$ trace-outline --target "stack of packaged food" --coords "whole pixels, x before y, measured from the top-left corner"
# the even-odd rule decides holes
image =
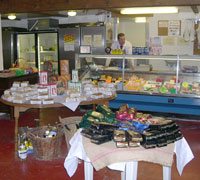
[[[125,130],[115,130],[114,133],[114,141],[116,142],[116,146],[119,148],[134,147],[139,147],[140,145],[141,140],[142,142],[142,136],[137,132],[135,132],[131,130],[123,131]]]
[[[153,117],[149,114],[144,114],[140,112],[137,112],[136,108],[129,108],[128,105],[124,105],[120,106],[119,111],[114,112],[109,108],[105,105],[97,106],[97,111],[90,111],[84,115],[82,121],[79,126],[85,129],[82,132],[83,135],[91,139],[91,142],[98,144],[106,142],[110,140],[114,140],[116,142],[116,146],[120,148],[131,147],[135,147],[142,146],[145,148],[149,148],[162,147],[174,142],[182,138],[183,137],[181,133],[178,125],[172,120],[167,120],[161,117]]]
[[[22,82],[14,82],[11,88],[4,91],[4,95],[1,97],[5,100],[15,103],[21,103],[40,104],[53,104],[54,102],[54,101],[53,97],[57,95],[56,90],[56,85],[52,84],[48,86],[47,86],[40,84],[30,85],[28,81],[24,81]]]
[[[113,135],[114,129],[118,128],[117,127],[110,123],[102,122],[95,122],[97,123],[92,122],[88,128],[81,131],[82,135],[88,138],[90,138],[91,142],[97,144],[101,144],[112,140],[113,139]]]

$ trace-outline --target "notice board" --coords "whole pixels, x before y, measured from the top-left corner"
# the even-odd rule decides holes
[[[181,21],[179,20],[159,20],[158,23],[158,36],[177,36],[181,35]]]

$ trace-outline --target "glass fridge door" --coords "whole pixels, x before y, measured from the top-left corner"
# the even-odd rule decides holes
[[[57,33],[39,33],[38,36],[38,65],[39,71],[44,71],[45,69],[45,61],[49,61],[53,66],[53,73],[58,74],[58,48],[57,37]]]
[[[25,66],[31,67],[35,67],[36,66],[35,55],[35,35],[33,34],[18,34],[17,37],[17,60],[18,62],[22,62]]]

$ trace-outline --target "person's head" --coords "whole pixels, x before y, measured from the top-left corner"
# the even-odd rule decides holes
[[[124,45],[125,43],[125,34],[123,33],[119,33],[118,36],[118,41],[120,45]]]

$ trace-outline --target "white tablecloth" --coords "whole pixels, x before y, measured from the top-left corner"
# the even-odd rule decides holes
[[[81,159],[85,161],[90,162],[90,161],[85,152],[82,141],[82,137],[81,133],[80,133],[82,129],[79,129],[71,139],[70,142],[71,147],[69,152],[65,160],[64,165],[65,168],[69,176],[72,177],[76,171],[78,166],[78,159]],[[174,151],[176,155],[176,166],[179,173],[181,175],[184,168],[194,157],[194,156],[185,138],[183,138],[180,140],[175,142],[175,147]],[[119,163],[115,163],[108,166],[110,169],[115,170],[124,171],[126,162],[121,162]]]

